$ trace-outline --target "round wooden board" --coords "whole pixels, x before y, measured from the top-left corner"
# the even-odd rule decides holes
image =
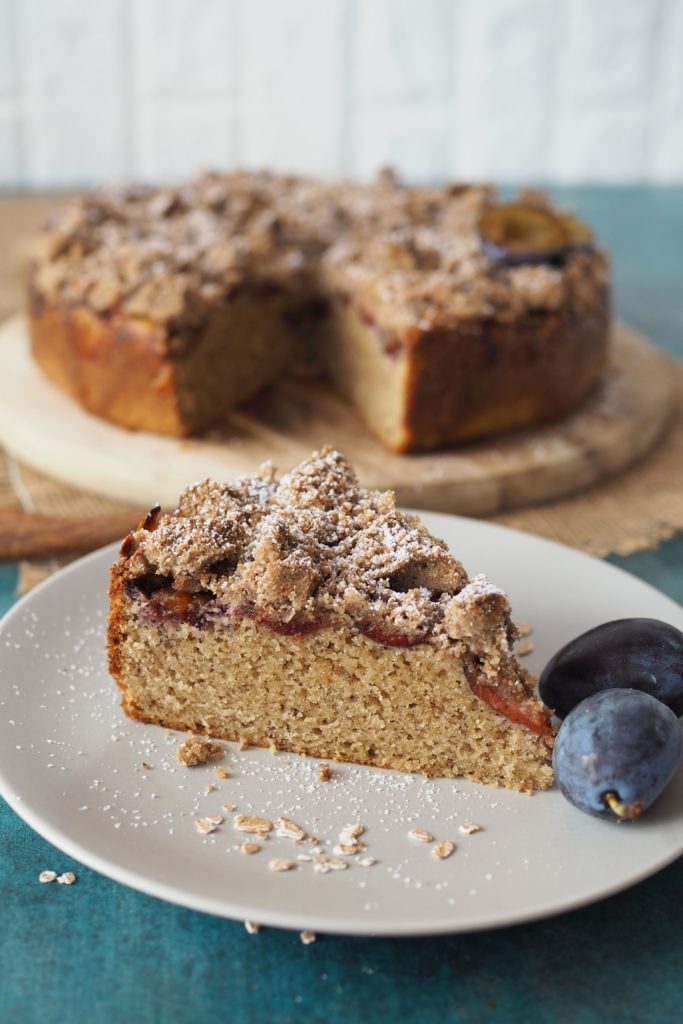
[[[666,357],[634,330],[620,323],[614,326],[611,365],[603,383],[575,413],[555,423],[442,452],[423,455],[396,455],[383,449],[348,405],[324,382],[292,379],[284,381],[230,417],[221,433],[198,439],[185,440],[127,431],[90,415],[44,378],[30,357],[25,319],[16,316],[0,328],[0,442],[20,460],[71,485],[139,505],[175,504],[179,491],[189,482],[209,476],[222,480],[250,473],[267,458],[284,471],[327,442],[351,457],[365,486],[394,489],[401,505],[472,515],[485,515],[566,495],[617,472],[641,458],[661,438],[676,405]]]

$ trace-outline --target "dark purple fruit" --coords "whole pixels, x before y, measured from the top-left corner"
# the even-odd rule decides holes
[[[564,795],[581,810],[597,816],[620,820],[636,819],[651,806],[667,785],[679,764],[683,750],[683,732],[679,721],[670,709],[650,695],[634,689],[613,689],[594,694],[582,702],[567,716],[557,735],[553,755],[553,765],[558,783]]]
[[[600,691],[618,688],[630,688],[649,694],[668,706],[678,716],[683,715],[683,633],[673,626],[655,619],[631,618],[604,623],[582,634],[568,643],[551,658],[540,676],[539,691],[542,701],[562,719],[584,699]]]
[[[507,203],[488,207],[480,220],[479,229],[485,251],[492,259],[511,265],[534,262],[546,262],[562,258],[572,249],[592,244],[593,233],[572,215],[559,213],[522,203]]]

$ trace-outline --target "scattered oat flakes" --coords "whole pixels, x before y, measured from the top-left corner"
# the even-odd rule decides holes
[[[229,772],[223,767],[219,765],[215,769],[215,776],[220,779],[225,779],[229,778]]]
[[[222,805],[223,809],[224,810],[228,812],[234,812],[236,809],[236,805],[231,803],[227,803]]]
[[[77,881],[76,876],[72,871],[68,871],[57,876],[56,880],[59,884],[72,885]]]
[[[262,926],[255,922],[248,920],[244,922],[247,933],[251,935],[256,934],[260,931]]]
[[[408,833],[409,837],[423,843],[430,843],[434,841],[434,836],[426,830],[418,827],[415,827]]]
[[[259,843],[245,841],[241,843],[240,848],[241,852],[246,855],[253,855],[258,853],[262,848]]]
[[[339,856],[350,856],[359,852],[359,845],[357,844],[350,845],[344,844],[338,844],[333,847],[333,852]]]
[[[528,623],[521,623],[517,625],[517,630],[520,637],[525,637],[529,635],[533,632],[533,626]]]
[[[281,816],[278,819],[278,835],[300,841],[306,839],[306,833],[301,827]]]
[[[140,763],[140,768],[144,770],[152,770],[152,766],[147,763],[143,761],[143,762]]]
[[[374,865],[378,862],[377,859],[371,856],[366,856],[357,860],[357,865],[363,867],[369,867]]]
[[[436,859],[441,860],[445,859],[451,856],[455,848],[453,843],[448,840],[441,840],[431,851],[432,856]]]
[[[252,815],[242,815],[235,816],[233,821],[233,825],[236,830],[248,833],[259,833],[261,834],[270,832],[273,828],[273,823],[267,819]]]
[[[307,945],[315,942],[317,937],[315,932],[309,930],[305,930],[300,933],[300,940],[302,944]]]
[[[524,641],[518,645],[517,650],[517,655],[521,657],[525,656],[533,652],[534,648],[534,644],[529,641]]]
[[[314,872],[324,874],[328,873],[331,869],[328,862],[325,860],[315,863],[313,868]]]
[[[311,862],[314,858],[309,854],[302,853],[297,855],[297,860],[301,862]]]
[[[340,833],[339,836],[338,842],[340,846],[358,846],[358,837],[364,833],[365,829],[363,825],[359,824],[351,824],[344,827]]]
[[[239,740],[238,747],[240,751],[247,750],[250,745],[249,741],[245,738],[240,738]]]
[[[268,743],[268,747],[271,753],[277,753],[279,748],[277,746],[274,740],[270,739],[269,739]]]
[[[215,831],[218,826],[223,822],[223,818],[218,815],[213,816],[206,816],[195,820],[194,824],[197,831],[201,834],[208,835]]]
[[[345,870],[349,867],[348,862],[337,858],[334,858],[327,861],[327,864],[331,870],[339,871],[341,870]]]
[[[318,767],[318,774],[317,776],[319,781],[324,782],[329,781],[332,775],[332,771],[329,765],[325,763],[321,763]]]
[[[39,882],[44,883],[49,883],[54,882],[57,878],[57,872],[50,870],[43,870],[39,875]]]
[[[224,753],[224,744],[191,735],[180,744],[176,751],[176,755],[179,762],[187,767],[191,767],[220,759]]]
[[[215,785],[211,783],[207,783],[204,788],[204,791],[206,795],[207,795],[216,790],[216,786]]]
[[[284,872],[289,871],[295,868],[297,864],[293,861],[288,859],[274,859],[269,862],[269,870],[276,872]]]
[[[459,826],[460,831],[466,834],[473,834],[481,831],[482,827],[474,822],[466,821]]]
[[[308,837],[308,841],[312,846],[316,846],[318,845],[320,841],[318,837],[316,836],[311,835]]]

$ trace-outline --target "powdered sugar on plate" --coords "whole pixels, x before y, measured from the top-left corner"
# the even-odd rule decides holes
[[[315,931],[409,934],[464,930],[523,920],[575,906],[637,880],[677,856],[683,848],[683,780],[679,776],[645,822],[631,829],[617,829],[576,812],[555,789],[532,797],[458,780],[436,780],[349,764],[335,764],[327,782],[319,781],[319,759],[226,744],[223,761],[228,778],[217,777],[214,762],[189,769],[178,763],[175,752],[184,735],[128,720],[119,709],[119,695],[107,674],[104,649],[107,574],[114,548],[86,558],[33,592],[6,619],[0,631],[0,792],[27,821],[66,853],[124,883],[184,905],[238,919]],[[475,568],[479,565],[513,592],[521,621],[534,622],[534,669],[567,639],[600,618],[642,613],[681,624],[682,615],[673,603],[612,569],[540,541],[481,524],[454,519],[450,539]],[[454,853],[443,860],[431,855],[432,846],[408,838],[416,827],[456,844]],[[274,823],[271,831],[251,835],[233,828],[236,815],[254,816]],[[545,578],[553,578],[558,603],[551,609],[546,592],[533,581],[535,552]],[[358,852],[337,853],[341,835],[357,840]],[[262,845],[260,856],[244,856],[243,843],[252,841]],[[271,861],[291,861],[296,867],[286,871],[268,870]],[[434,530],[446,536],[449,520],[440,516]],[[194,826],[201,818],[216,827],[202,834]],[[580,594],[572,567],[579,559]],[[356,836],[346,832],[349,825],[364,827]],[[477,834],[468,833],[467,822],[481,826]],[[295,827],[276,827],[280,818]],[[70,895],[77,901],[83,882]],[[331,860],[349,865],[329,868]],[[35,864],[35,878],[46,865]]]

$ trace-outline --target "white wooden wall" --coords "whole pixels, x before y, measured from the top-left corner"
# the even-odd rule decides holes
[[[65,187],[120,178],[172,179],[203,166],[265,166],[326,174],[368,175],[390,162],[412,179],[479,177],[512,180],[683,182],[683,0],[0,0],[0,187]]]

